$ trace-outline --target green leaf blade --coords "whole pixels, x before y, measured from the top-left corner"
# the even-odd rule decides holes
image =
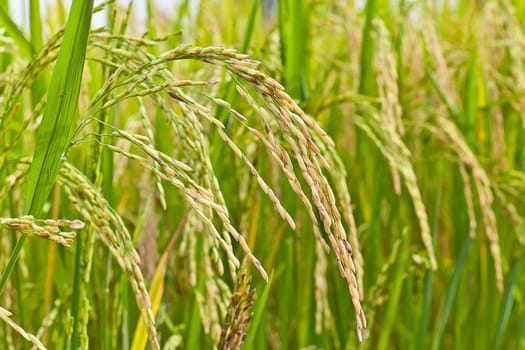
[[[71,130],[75,120],[85,58],[93,5],[93,0],[78,0],[73,2],[61,49],[60,49],[50,85],[47,104],[44,111],[42,122],[37,132],[37,142],[28,180],[27,199],[25,210],[30,215],[38,216],[50,192],[60,167],[62,155],[70,139]]]

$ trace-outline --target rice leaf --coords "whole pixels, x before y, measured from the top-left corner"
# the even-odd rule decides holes
[[[27,59],[31,58],[33,54],[33,48],[31,44],[27,39],[22,32],[10,17],[4,8],[0,6],[0,27],[4,27],[9,35],[12,37],[15,43],[18,47],[23,56]]]
[[[492,349],[499,349],[500,347],[501,337],[508,323],[512,309],[514,300],[513,292],[515,285],[517,282],[518,274],[520,267],[520,259],[516,259],[513,264],[509,280],[505,289],[505,292],[502,304],[496,333],[493,344]]]
[[[457,262],[446,292],[443,307],[440,316],[437,322],[437,326],[434,335],[432,349],[436,350],[440,349],[446,325],[454,302],[457,296],[458,285],[466,262],[469,254],[473,239],[468,234],[463,242]]]
[[[285,82],[288,93],[293,97],[297,99],[304,100],[308,98],[307,74],[308,68],[308,51],[309,32],[308,6],[304,0],[288,0],[279,2],[279,13],[281,44],[282,58],[282,63],[284,68]]]
[[[78,110],[77,110],[87,44],[90,27],[93,4],[93,0],[75,0],[72,5],[61,48],[58,55],[56,66],[53,73],[49,89],[47,104],[44,111],[42,121],[37,132],[37,142],[28,179],[27,197],[25,212],[34,216],[38,217],[51,190],[60,167],[65,149],[70,140],[71,133]]]
[[[262,321],[268,297],[272,285],[273,275],[273,271],[269,277],[268,282],[265,286],[261,295],[257,300],[256,305],[254,307],[254,315],[249,327],[245,341],[242,348],[247,350],[253,348],[253,343],[259,327]]]
[[[359,93],[367,95],[372,92],[373,72],[372,66],[373,62],[374,44],[372,33],[372,22],[376,15],[379,0],[368,0],[366,6],[366,17],[362,35],[363,39],[361,45],[360,59],[359,88]]]

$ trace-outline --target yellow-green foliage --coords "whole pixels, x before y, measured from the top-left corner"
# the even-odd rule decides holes
[[[92,0],[74,0],[71,10],[58,0],[42,16],[38,0],[29,0],[29,22],[16,24],[8,4],[0,4],[0,339],[1,349],[43,348],[132,349],[290,349],[313,348],[338,349],[523,349],[525,324],[523,257],[525,238],[525,38],[523,30],[525,7],[521,1],[441,3],[368,0],[362,9],[349,1],[269,0],[181,1],[160,7],[154,0],[143,1],[147,16],[139,15],[137,6],[108,1],[92,9],[102,28],[89,28]]]

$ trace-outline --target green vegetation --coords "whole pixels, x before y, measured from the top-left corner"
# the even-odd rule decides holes
[[[7,349],[323,349],[523,349],[525,345],[524,263],[525,221],[525,1],[439,3],[368,1],[362,9],[347,1],[266,0],[180,1],[178,7],[160,9],[153,0],[146,1],[146,18],[112,0],[93,8],[93,0],[73,0],[70,10],[59,0],[42,16],[38,0],[28,0],[28,21],[22,29],[13,21],[7,1],[0,6],[0,348]],[[105,26],[90,29],[91,14]]]

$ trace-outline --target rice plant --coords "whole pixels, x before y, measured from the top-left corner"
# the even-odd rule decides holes
[[[0,326],[1,349],[208,349],[522,349],[525,345],[525,307],[522,294],[525,282],[521,273],[525,240],[524,37],[524,5],[519,1],[475,3],[367,1],[363,7],[347,1],[267,0],[183,1],[162,5],[154,1],[132,2],[77,0],[47,4],[29,0],[26,20],[15,20],[16,4],[0,3]]]

